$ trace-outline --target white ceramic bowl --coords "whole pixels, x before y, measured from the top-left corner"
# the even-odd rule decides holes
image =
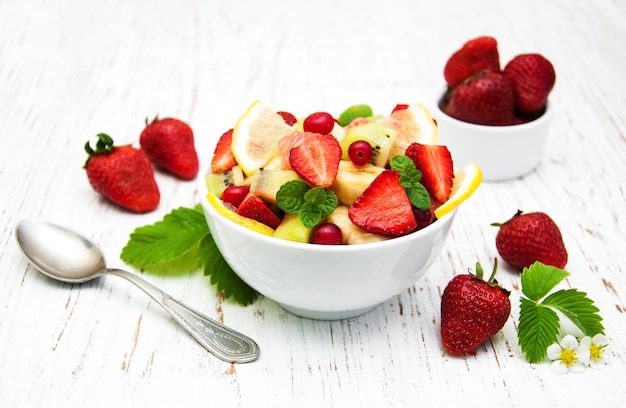
[[[271,237],[252,231],[226,218],[217,212],[206,199],[207,191],[204,173],[198,179],[199,198],[216,243],[225,259],[239,276],[250,286],[266,297],[275,301],[285,309],[296,315],[308,318],[330,320],[355,317],[368,311],[410,287],[421,278],[441,252],[456,214],[456,209],[424,229],[402,237],[375,243],[352,245],[333,246],[298,243]]]
[[[549,104],[543,115],[533,121],[517,125],[505,126],[490,126],[473,124],[461,121],[447,115],[437,105],[433,110],[433,117],[437,120],[439,131],[438,144],[446,145],[450,151],[456,168],[461,168],[471,162],[476,162],[482,170],[484,181],[498,181],[521,177],[535,169],[541,161],[548,136],[552,113]]]

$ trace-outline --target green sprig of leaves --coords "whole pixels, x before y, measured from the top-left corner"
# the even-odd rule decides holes
[[[297,214],[300,220],[306,228],[311,228],[317,225],[324,218],[331,214],[338,207],[338,198],[332,191],[321,187],[315,187],[311,188],[302,180],[292,180],[283,184],[278,191],[276,195],[277,204],[284,212],[292,214]]]
[[[522,288],[522,295],[520,299],[520,312],[518,328],[518,338],[519,344],[528,362],[535,363],[540,361],[546,356],[548,347],[558,340],[560,325],[559,313],[568,319],[586,335],[591,337],[599,333],[605,333],[599,311],[587,294],[576,289],[563,289],[551,293],[555,286],[570,274],[562,269],[536,262],[528,268],[524,268],[521,278]]]
[[[404,155],[398,155],[393,157],[390,163],[391,169],[398,171],[400,175],[400,184],[404,187],[410,201],[419,209],[424,211],[429,209],[431,205],[430,195],[425,187],[420,182],[423,173],[417,169],[414,162],[408,157]]]
[[[210,283],[228,299],[231,298],[237,303],[244,306],[251,304],[258,298],[258,293],[239,278],[222,256],[214,240],[200,206],[193,208],[180,207],[165,215],[163,219],[153,224],[136,228],[130,235],[129,241],[122,250],[120,258],[129,265],[140,270],[147,269],[165,268],[171,274],[179,273],[183,270],[190,270],[189,259],[193,259],[192,268],[199,268],[203,270],[204,275],[210,277]]]

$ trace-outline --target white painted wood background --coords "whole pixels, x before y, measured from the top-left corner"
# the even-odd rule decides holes
[[[484,400],[491,406],[620,406],[626,397],[626,304],[625,297],[626,165],[626,2],[619,0],[440,1],[296,1],[103,0],[0,0],[0,239],[0,407],[197,405],[210,406],[333,407],[476,406]],[[387,113],[397,103],[421,102],[432,106],[443,87],[442,69],[448,56],[467,40],[486,33],[498,38],[503,64],[519,52],[540,52],[554,62],[558,81],[551,98],[555,113],[547,150],[537,171],[520,180],[484,184],[459,213],[444,252],[425,278],[368,314],[353,319],[330,322],[302,319],[285,312],[267,298],[245,308],[221,299],[198,270],[175,278],[164,273],[145,276],[174,296],[258,340],[262,354],[257,362],[235,366],[214,359],[143,293],[114,276],[78,286],[57,283],[36,272],[19,253],[13,234],[15,223],[26,217],[42,217],[84,232],[104,248],[110,265],[124,267],[118,256],[133,228],[157,221],[174,208],[197,204],[195,182],[182,182],[160,172],[156,176],[163,198],[156,212],[135,216],[112,206],[91,190],[82,167],[86,157],[82,146],[100,132],[107,132],[119,143],[137,141],[146,116],[176,116],[192,124],[202,165],[207,166],[216,140],[256,98],[299,116],[321,109],[337,114],[353,103],[369,103],[377,113]],[[587,292],[600,308],[612,348],[610,365],[578,375],[554,376],[548,364],[526,364],[517,345],[515,324],[520,293],[519,275],[502,265],[499,281],[512,290],[513,313],[502,332],[478,348],[475,355],[453,359],[442,352],[438,331],[440,294],[450,278],[479,262],[487,265],[496,255],[492,222],[507,220],[518,208],[548,212],[561,228],[570,254],[568,285]]]

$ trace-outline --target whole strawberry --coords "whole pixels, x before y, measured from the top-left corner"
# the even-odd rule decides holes
[[[447,105],[443,107],[444,112],[457,119],[466,122],[484,125],[511,125],[514,120],[515,107],[512,87],[508,79],[501,74],[494,72],[484,71],[470,78],[450,91],[449,99]]]
[[[199,169],[199,163],[194,144],[194,138],[192,130],[186,123],[177,119],[169,118],[161,119],[155,118],[152,122],[147,125],[140,135],[140,142],[141,148],[146,154],[148,158],[154,165],[167,171],[184,180],[190,180],[196,177]]]
[[[550,61],[541,55],[536,54],[521,54],[512,59],[505,67],[503,71],[503,75],[508,78],[512,85],[516,109],[523,114],[530,115],[542,109],[545,105],[549,94],[554,86],[556,78],[556,74],[553,66]]]
[[[496,247],[502,259],[520,270],[531,265],[537,261],[562,269],[567,264],[568,256],[559,228],[547,214],[541,212],[525,213],[520,210],[509,220],[503,223],[495,223],[491,225],[500,227],[496,236]]]
[[[480,264],[476,264],[476,275],[470,274],[457,275],[448,283],[442,295],[441,306],[441,334],[443,347],[446,352],[452,355],[461,355],[471,351],[502,329],[511,312],[511,305],[509,297],[510,292],[498,285],[495,276],[497,268],[497,259],[494,263],[493,271],[487,282],[483,278],[483,270]]]
[[[494,72],[500,72],[500,67],[499,54],[496,39],[489,36],[482,36],[468,41],[448,59],[444,68],[444,77],[449,87],[453,88],[465,80],[481,71],[486,70]]]
[[[152,167],[144,152],[129,145],[121,146],[115,146],[111,137],[102,133],[98,135],[95,151],[90,145],[88,141],[85,145],[85,149],[89,156],[84,166],[89,181],[93,189],[115,203],[136,213],[142,213],[151,211],[157,208],[160,200],[160,194],[154,176]]]

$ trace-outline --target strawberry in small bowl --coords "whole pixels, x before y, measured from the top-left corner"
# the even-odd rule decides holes
[[[315,112],[300,120],[285,112],[275,111],[257,100],[218,141],[210,167],[199,181],[198,190],[201,204],[217,247],[238,276],[254,289],[296,315],[317,319],[339,319],[355,317],[370,310],[412,286],[437,259],[443,247],[460,203],[472,195],[481,182],[480,170],[474,163],[455,172],[450,153],[445,146],[436,145],[437,127],[429,112],[420,104],[398,107],[389,115],[376,117],[368,106],[360,105],[350,108],[336,119],[326,112]]]
[[[497,43],[493,37],[483,36],[468,41],[448,59],[444,68],[444,76],[447,86],[445,92],[438,102],[435,113],[441,136],[440,141],[448,146],[455,158],[455,164],[460,165],[474,161],[480,165],[485,180],[493,181],[504,180],[520,177],[532,171],[540,162],[547,140],[552,113],[547,99],[554,86],[556,77],[552,63],[542,55],[535,53],[517,55],[502,68]]]

